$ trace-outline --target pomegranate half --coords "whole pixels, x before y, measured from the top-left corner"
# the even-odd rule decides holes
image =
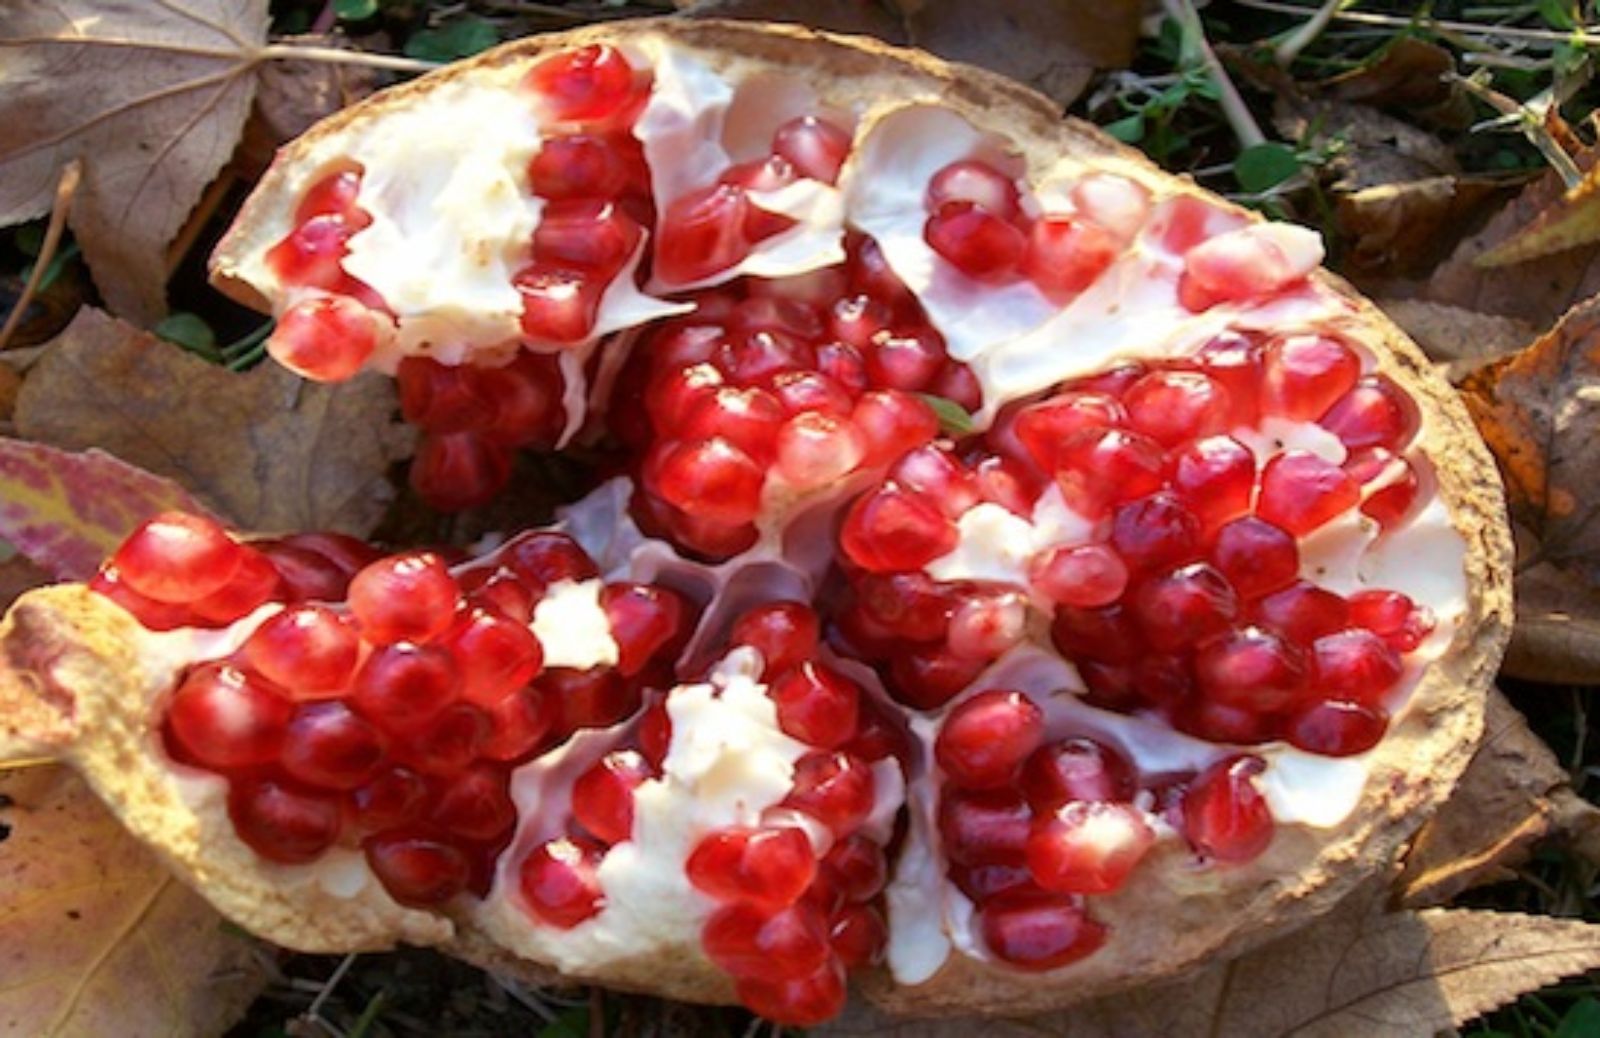
[[[470,508],[505,486],[519,448],[612,450],[617,472],[543,530],[513,531],[471,557],[379,549],[332,534],[250,537],[198,516],[160,515],[137,530],[90,583],[29,592],[0,624],[0,750],[63,756],[181,876],[244,928],[288,947],[332,952],[430,944],[494,967],[747,1007],[782,1022],[809,1026],[839,1012],[849,983],[898,1013],[1028,1013],[1164,978],[1305,923],[1387,864],[1453,785],[1480,736],[1483,698],[1508,634],[1510,542],[1495,468],[1453,392],[1382,315],[1324,270],[1315,234],[1253,216],[1166,174],[1012,82],[909,51],[787,27],[668,20],[613,24],[516,42],[343,110],[282,151],[213,257],[217,285],[279,318],[271,355],[308,378],[336,381],[370,369],[395,375],[404,416],[423,431],[411,482],[438,509]]]

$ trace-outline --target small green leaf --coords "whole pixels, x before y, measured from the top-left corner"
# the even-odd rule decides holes
[[[473,55],[485,50],[499,42],[499,33],[495,26],[485,19],[473,16],[462,16],[439,28],[423,30],[414,34],[405,44],[404,53],[408,56],[422,60],[446,62]]]
[[[929,394],[919,394],[934,412],[939,421],[942,432],[953,437],[963,437],[971,434],[976,428],[969,413],[957,403],[949,399]]]
[[[1591,1038],[1596,1035],[1600,1035],[1600,1002],[1592,997],[1585,997],[1572,1005],[1563,1017],[1553,1034],[1553,1038]]]
[[[209,325],[198,315],[180,311],[169,315],[154,327],[155,334],[207,360],[215,362],[221,359],[216,347],[215,335]]]
[[[342,21],[354,22],[363,20],[373,17],[377,11],[377,0],[335,0],[334,7],[335,14]]]
[[[1234,174],[1242,189],[1251,193],[1263,192],[1285,181],[1300,171],[1301,163],[1295,152],[1288,146],[1280,143],[1268,142],[1242,150],[1234,162]]]
[[[1107,134],[1120,141],[1130,144],[1138,143],[1145,135],[1145,122],[1143,112],[1128,116],[1105,125],[1102,128]]]

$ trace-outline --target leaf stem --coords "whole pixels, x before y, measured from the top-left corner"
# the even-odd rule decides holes
[[[22,292],[0,331],[0,350],[4,350],[40,287],[61,240],[73,199],[81,181],[82,167],[81,159],[74,159],[65,166],[58,182],[46,232],[32,270]]]
[[[1195,48],[1197,58],[1217,88],[1219,106],[1239,142],[1241,150],[1267,143],[1267,139],[1252,115],[1205,36],[1198,12],[1190,0],[1162,0],[1163,7],[1182,29],[1185,39]]]
[[[258,49],[255,53],[256,57],[263,60],[297,60],[328,63],[357,65],[394,71],[414,73],[425,73],[441,67],[439,63],[399,56],[377,54],[326,47],[317,47],[292,44],[269,44]]]

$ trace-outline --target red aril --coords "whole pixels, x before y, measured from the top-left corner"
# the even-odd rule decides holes
[[[375,777],[385,760],[383,739],[378,730],[338,700],[301,704],[296,710],[286,729],[281,760],[284,770],[296,780],[316,788],[349,791],[356,789]]]
[[[441,559],[433,553],[414,552],[389,557],[370,564],[357,573],[351,581],[348,594],[349,608],[365,639],[380,646],[403,641],[426,641],[443,633],[453,622],[457,609],[458,589]]]
[[[1129,575],[1127,566],[1116,552],[1106,545],[1086,545],[1078,547],[1050,549],[1035,556],[1029,564],[1029,578],[1035,589],[1057,604],[1087,608],[1108,605],[1120,598],[1128,583]]]
[[[826,923],[815,910],[801,903],[778,908],[750,903],[736,903],[720,909],[709,918],[702,931],[702,943],[707,957],[720,968],[737,979],[779,982],[807,976],[822,967],[831,957]]]
[[[1400,678],[1402,666],[1398,653],[1373,631],[1359,627],[1319,637],[1312,646],[1313,666],[1312,681],[1319,693],[1334,698],[1372,705],[1379,704]]]
[[[255,549],[247,547],[240,565],[226,584],[219,590],[188,605],[195,615],[210,624],[225,625],[242,618],[270,601],[281,600],[283,596],[283,584],[277,569],[268,557]]]
[[[1321,336],[1296,336],[1273,343],[1266,351],[1263,380],[1263,411],[1297,420],[1315,420],[1321,417],[1331,405],[1354,386],[1360,373],[1360,361],[1346,345],[1334,339]]]
[[[887,926],[878,910],[866,905],[850,905],[841,909],[832,918],[830,928],[830,947],[846,970],[872,965],[881,960],[888,937]]]
[[[1373,705],[1328,698],[1310,705],[1297,713],[1288,721],[1285,736],[1291,744],[1308,752],[1329,756],[1346,756],[1367,752],[1380,742],[1387,728],[1389,717],[1386,711]]]
[[[1304,689],[1308,670],[1303,654],[1292,644],[1263,628],[1245,627],[1227,633],[1201,646],[1195,657],[1195,672],[1200,691],[1209,701],[1262,713],[1276,712],[1289,707]]]
[[[983,661],[995,659],[1020,643],[1027,634],[1028,606],[1024,597],[1014,592],[1002,591],[989,593],[976,593],[963,599],[951,614],[946,639],[949,651],[959,657]]]
[[[1112,802],[1071,802],[1035,820],[1027,845],[1027,862],[1031,875],[1041,888],[1059,893],[1100,894],[1118,891],[1155,841],[1155,835],[1140,811],[1128,804]]]
[[[987,163],[969,159],[952,163],[938,170],[929,181],[925,206],[934,213],[950,203],[967,203],[1002,220],[1010,220],[1017,214],[1020,203],[1019,192],[1015,181]]]
[[[748,645],[761,653],[764,664],[763,677],[771,679],[810,660],[816,652],[820,634],[820,624],[816,613],[806,604],[795,601],[779,601],[760,606],[747,612],[735,623],[729,636],[729,645]],[[780,725],[783,710],[780,704]]]
[[[840,536],[842,550],[855,564],[869,571],[882,573],[915,570],[953,549],[957,539],[956,527],[934,506],[920,495],[891,483],[857,500],[846,517]]]
[[[679,634],[684,622],[685,604],[676,593],[652,585],[622,582],[609,584],[602,588],[599,599],[618,650],[617,672],[626,678],[636,674]]]
[[[1420,420],[1415,404],[1391,381],[1383,376],[1364,376],[1347,393],[1335,401],[1321,417],[1319,424],[1332,433],[1351,451],[1375,447],[1397,450],[1405,446],[1416,433]]]
[[[373,779],[351,792],[348,799],[351,820],[367,831],[378,831],[412,824],[421,820],[430,794],[422,777],[410,769],[397,765],[382,769]]]
[[[1244,516],[1225,523],[1217,530],[1208,553],[1210,560],[1244,599],[1255,599],[1282,589],[1293,583],[1298,575],[1300,562],[1296,541],[1288,532],[1257,516]]]
[[[1151,372],[1132,385],[1123,398],[1131,428],[1169,447],[1191,440],[1227,431],[1233,408],[1227,390],[1219,383],[1201,372],[1170,370]]]
[[[1216,436],[1198,441],[1178,454],[1172,472],[1172,487],[1207,528],[1213,528],[1244,513],[1250,508],[1256,475],[1255,457],[1247,448],[1232,437]]]
[[[593,273],[599,279],[608,280],[617,274],[638,246],[644,231],[613,202],[599,197],[553,202],[545,207],[533,236],[534,255],[539,262]]]
[[[303,864],[317,859],[338,840],[342,819],[341,805],[333,795],[307,792],[275,779],[257,780],[241,778],[230,783],[228,794],[228,811],[235,832],[241,841],[266,860],[288,864]]]
[[[932,250],[967,277],[986,282],[998,282],[1014,277],[1027,249],[1027,240],[1023,233],[1004,219],[972,203],[959,201],[943,204],[929,217],[924,230],[925,239]]]
[[[266,343],[267,352],[278,362],[296,373],[314,381],[335,382],[351,378],[361,370],[376,347],[378,317],[359,302],[346,296],[317,296],[298,302],[283,313]]]
[[[1319,638],[1345,628],[1350,621],[1350,607],[1341,596],[1304,581],[1297,581],[1280,591],[1268,595],[1255,604],[1253,612],[1256,622],[1275,631],[1301,647],[1308,648]]]
[[[232,666],[220,663],[207,663],[193,668],[177,687],[166,710],[166,722],[171,738],[184,758],[212,769],[229,770],[267,764],[275,760],[280,752],[294,706],[276,687]]]
[[[648,175],[637,142],[624,135],[575,134],[547,139],[528,166],[529,185],[534,194],[554,201],[580,198],[614,199],[628,190],[646,187]]]
[[[487,504],[509,481],[512,464],[510,449],[475,431],[451,434],[426,434],[420,439],[409,473],[409,484],[425,504],[440,512],[457,512]]]
[[[864,834],[856,833],[835,842],[823,859],[819,875],[827,879],[845,903],[854,904],[866,902],[881,892],[887,880],[887,864],[883,848]]]
[[[444,434],[485,430],[493,413],[493,403],[484,386],[486,372],[468,365],[448,366],[429,358],[416,356],[403,359],[398,366],[396,376],[402,414],[409,423],[431,433]]]
[[[1085,429],[1068,437],[1060,446],[1054,478],[1068,504],[1086,515],[1097,517],[1113,505],[1134,500],[1157,491],[1163,482],[1163,459],[1159,444],[1139,434],[1119,429]]]
[[[1419,607],[1408,597],[1398,592],[1382,590],[1367,590],[1352,595],[1349,600],[1349,619],[1352,624],[1368,629],[1383,638],[1388,645],[1398,652],[1411,652],[1434,630],[1435,622],[1432,612],[1425,607]]]
[[[1095,392],[1064,392],[1017,410],[1009,422],[1009,428],[1035,462],[1045,471],[1054,471],[1059,462],[1063,445],[1075,434],[1085,430],[1115,428],[1127,424],[1127,412],[1118,400],[1107,394]],[[1002,418],[1002,429],[1007,423]]]
[[[772,148],[773,153],[789,162],[800,176],[831,184],[835,183],[851,145],[850,135],[835,124],[815,116],[796,117],[779,126],[773,135]]]
[[[610,45],[592,44],[560,53],[541,62],[527,74],[524,85],[536,95],[547,119],[559,122],[616,125],[629,121],[648,93],[648,79],[636,72],[622,53]]]
[[[807,753],[795,763],[794,786],[782,805],[805,813],[823,823],[838,837],[847,834],[863,823],[874,806],[876,789],[872,771],[866,762],[845,751]]]
[[[401,904],[424,908],[441,905],[466,890],[471,867],[466,855],[457,847],[422,833],[406,832],[388,832],[370,838],[362,843],[367,862],[390,895]]]
[[[839,962],[829,960],[811,974],[778,981],[766,981],[754,978],[741,978],[736,982],[735,991],[741,1003],[760,1016],[779,1024],[802,1028],[818,1026],[835,1017],[842,1011],[846,998],[845,966]]]
[[[1226,630],[1237,614],[1238,598],[1233,587],[1214,567],[1198,562],[1145,581],[1132,596],[1131,611],[1141,633],[1151,648],[1163,652],[1174,652],[1199,643]]]
[[[1131,768],[1122,756],[1096,741],[1082,737],[1063,740],[1040,747],[1026,761],[1021,777],[1021,788],[1035,811],[1046,812],[1072,802],[1120,801],[1130,799],[1134,790]]]
[[[492,734],[479,750],[482,756],[491,760],[518,762],[530,756],[542,744],[554,721],[554,712],[547,705],[542,691],[535,686],[515,691],[488,708]]]
[[[632,831],[634,789],[655,776],[656,770],[637,750],[618,750],[608,753],[578,777],[572,788],[572,809],[574,820],[599,841],[608,845],[628,840]]]
[[[742,188],[726,184],[716,184],[690,193],[672,202],[661,219],[654,254],[654,273],[669,284],[685,284],[702,280],[734,266],[748,255],[751,246],[745,235],[745,226],[751,206]]]
[[[1107,930],[1087,915],[1080,901],[1068,896],[1015,891],[997,895],[979,908],[978,923],[985,943],[992,954],[1009,965],[1026,971],[1042,971],[1060,968],[1093,953],[1105,942]]]
[[[1217,762],[1198,775],[1182,797],[1183,833],[1197,850],[1211,858],[1226,863],[1241,863],[1259,856],[1270,843],[1273,833],[1273,816],[1255,781],[1264,769],[1263,759],[1253,756],[1234,756]]]
[[[541,595],[552,585],[564,581],[584,581],[598,576],[598,568],[585,552],[565,533],[538,531],[515,538],[504,550],[503,560],[536,594]]]
[[[454,627],[443,638],[440,643],[452,656],[459,679],[458,694],[465,700],[488,709],[530,682],[543,667],[543,649],[537,638],[526,625],[485,610],[464,610]]]
[[[364,661],[351,687],[350,700],[360,711],[388,731],[400,735],[409,735],[427,726],[458,697],[461,686],[459,672],[451,655],[441,647],[400,643],[376,648]]]
[[[719,900],[744,902],[776,908],[792,904],[799,899],[816,875],[817,862],[809,840],[801,828],[784,827],[780,828],[734,828],[709,833],[698,842],[685,863],[685,874],[697,889]]]
[[[522,335],[534,344],[561,346],[573,345],[589,337],[594,326],[604,287],[604,278],[591,271],[537,261],[515,273],[512,283],[521,297],[522,312],[520,320]]]
[[[854,735],[857,727],[859,690],[853,681],[823,665],[807,661],[781,673],[771,686],[768,693],[774,701],[779,727],[788,735],[818,748],[831,749],[841,745]]]
[[[1257,512],[1262,518],[1297,536],[1302,536],[1318,528],[1359,503],[1359,489],[1347,473],[1337,466],[1319,456],[1305,451],[1292,450],[1273,456],[1262,471]]]
[[[137,594],[164,603],[189,603],[221,591],[243,563],[249,549],[235,542],[220,525],[210,518],[168,511],[144,522],[122,543],[106,565],[116,568],[120,581]]]
[[[670,445],[646,474],[646,482],[668,503],[694,517],[732,525],[750,523],[758,513],[765,474],[762,466],[724,438]]]
[[[509,774],[501,767],[485,764],[475,764],[457,775],[444,778],[440,781],[429,817],[431,823],[455,837],[476,842],[489,842],[509,834],[517,819],[517,810],[509,795]]]
[[[1110,544],[1133,571],[1162,569],[1189,561],[1199,555],[1201,528],[1200,521],[1175,494],[1160,492],[1122,505],[1114,511]]]
[[[935,758],[949,780],[959,786],[971,789],[991,789],[1011,784],[1024,760],[1038,748],[1043,738],[1043,715],[1037,706],[1022,693],[999,690],[987,690],[965,700],[952,710],[942,726],[934,744]]]
[[[945,854],[949,861],[959,865],[1022,864],[1032,816],[1028,803],[1015,789],[966,790],[947,787],[941,795],[938,823]]]
[[[243,656],[249,667],[295,698],[308,699],[336,695],[348,685],[354,673],[360,652],[360,638],[345,616],[322,606],[306,604],[291,606],[268,618],[242,646]]]
[[[458,702],[450,705],[434,717],[431,723],[418,732],[412,733],[410,743],[405,747],[407,763],[430,775],[449,775],[460,771],[484,750],[491,735],[492,721],[488,714],[476,706]]]
[[[1117,236],[1089,220],[1075,216],[1048,214],[1032,223],[1020,272],[1053,301],[1063,301],[1084,290],[1097,279],[1122,251],[1123,243]]]
[[[596,872],[604,851],[590,842],[573,838],[557,838],[536,847],[521,864],[518,870],[518,890],[523,901],[537,922],[563,929],[571,929],[601,911],[605,902]]]

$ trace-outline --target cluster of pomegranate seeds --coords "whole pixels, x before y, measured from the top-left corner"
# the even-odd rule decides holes
[[[346,273],[342,267],[350,237],[371,223],[371,216],[356,204],[362,171],[355,167],[334,169],[309,188],[297,207],[291,232],[267,251],[266,262],[283,284],[294,290],[295,301],[282,313],[266,345],[274,359],[304,377],[318,381],[343,381],[359,372],[375,349],[381,325],[388,320],[383,302],[371,288]]]
[[[397,379],[402,415],[422,431],[409,475],[411,485],[428,506],[451,513],[490,501],[508,482],[517,447],[553,447],[562,433],[565,417],[563,398],[565,383],[556,355],[522,350],[509,364],[499,367],[470,364],[448,366],[426,357],[408,357],[399,364]]]
[[[1101,173],[1085,178],[1070,191],[1070,209],[1030,217],[1024,210],[1016,181],[990,164],[967,158],[942,167],[930,180],[925,201],[929,215],[923,237],[932,250],[967,277],[992,284],[1027,278],[1049,299],[1062,302],[1087,288],[1121,253],[1149,210],[1148,191],[1123,178]]]
[[[702,295],[695,315],[668,323],[640,343],[616,387],[612,429],[628,446],[643,454],[635,512],[642,523],[698,555],[722,559],[749,547],[757,537],[756,523],[767,490],[775,485],[791,496],[830,487],[853,472],[880,466],[937,434],[938,418],[922,394],[940,396],[974,410],[982,400],[971,371],[947,357],[943,341],[902,284],[889,272],[871,239],[853,239],[848,264],[784,282],[746,281]]]
[[[668,285],[689,285],[732,268],[745,259],[756,245],[795,226],[795,219],[763,209],[749,194],[776,191],[806,178],[830,185],[835,184],[852,143],[848,131],[822,118],[810,115],[789,120],[775,131],[768,157],[731,166],[713,183],[673,200],[663,213],[654,252],[654,274]]]
[[[531,532],[453,573],[437,555],[421,551],[384,557],[359,542],[332,534],[307,534],[256,545],[240,544],[211,519],[171,512],[147,521],[119,548],[92,586],[125,606],[147,627],[221,626],[270,601],[283,602],[228,657],[194,664],[182,677],[165,708],[163,733],[174,759],[227,776],[229,812],[240,839],[269,861],[311,862],[336,845],[361,846],[375,873],[396,900],[413,905],[439,904],[464,890],[485,891],[493,858],[509,836],[517,815],[508,793],[510,769],[580,728],[610,725],[639,709],[645,684],[665,681],[693,620],[688,605],[674,593],[646,585],[614,583],[599,589],[599,605],[617,648],[617,664],[583,671],[545,665],[544,648],[532,628],[539,605],[552,589],[597,578],[595,565],[570,538],[558,533]]]

